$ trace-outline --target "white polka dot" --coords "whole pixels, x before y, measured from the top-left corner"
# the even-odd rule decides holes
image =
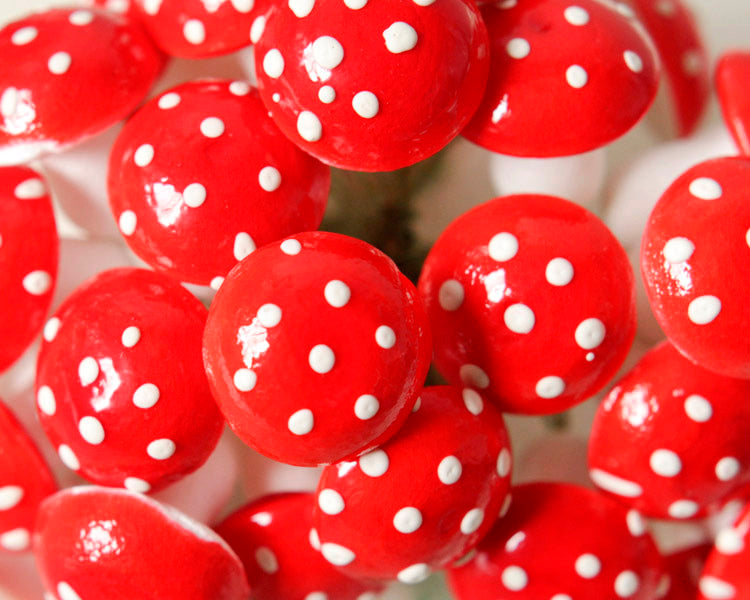
[[[142,479],[134,477],[127,477],[124,481],[124,487],[128,490],[135,493],[140,493],[144,494],[149,492],[151,489],[151,485],[146,481]]]
[[[232,95],[240,97],[247,96],[251,91],[251,86],[247,82],[243,81],[236,80],[236,81],[231,82],[228,89]]]
[[[378,399],[374,396],[369,394],[361,395],[355,402],[354,411],[356,417],[361,420],[368,420],[374,417],[378,412],[380,407]]]
[[[598,557],[590,553],[585,553],[578,557],[575,562],[575,572],[581,577],[585,579],[592,579],[599,575],[602,567],[601,562]]]
[[[42,413],[52,417],[56,412],[56,400],[53,392],[49,386],[41,386],[37,393],[37,404]]]
[[[336,92],[334,88],[329,85],[325,85],[320,88],[318,92],[318,97],[321,102],[325,104],[329,104],[333,102],[336,98]]]
[[[672,264],[677,264],[685,262],[691,257],[695,250],[695,246],[693,242],[687,238],[683,237],[675,237],[667,241],[663,249],[663,255],[666,261]]]
[[[14,45],[19,46],[25,45],[33,41],[38,35],[38,31],[36,27],[30,26],[25,26],[15,31],[11,37],[11,41]]]
[[[738,460],[733,457],[724,457],[718,461],[715,467],[715,473],[718,479],[722,481],[728,481],[733,479],[740,473],[741,466]]]
[[[123,235],[127,236],[131,236],[135,231],[137,224],[137,218],[135,213],[131,210],[126,210],[120,214],[118,221],[118,225],[120,230]]]
[[[512,58],[520,60],[528,56],[531,49],[529,42],[523,38],[512,38],[506,45],[506,53]]]
[[[154,157],[155,153],[154,147],[150,144],[143,144],[137,148],[134,154],[134,162],[137,166],[141,167],[145,167],[149,165],[152,161]]]
[[[517,238],[513,234],[506,232],[501,232],[492,237],[488,245],[489,256],[494,260],[500,262],[504,262],[512,259],[518,253],[519,245]]]
[[[507,448],[503,448],[500,452],[497,459],[496,464],[496,471],[498,475],[502,478],[507,477],[510,473],[512,460],[511,459],[511,454]]]
[[[411,585],[420,583],[426,580],[431,575],[431,568],[426,563],[419,563],[410,566],[398,572],[397,579],[402,583]]]
[[[384,349],[391,349],[396,343],[397,339],[394,331],[390,326],[382,325],[377,328],[375,335],[375,339],[378,346]]]
[[[573,5],[566,8],[564,12],[564,17],[569,24],[576,26],[582,26],[587,24],[590,19],[589,13],[582,7]]]
[[[61,460],[65,466],[74,471],[80,470],[80,463],[78,459],[73,451],[68,445],[63,444],[58,447],[58,455]]]
[[[463,468],[461,463],[457,457],[450,455],[442,459],[438,466],[437,471],[438,477],[441,482],[446,485],[454,485],[461,477]]]
[[[368,0],[343,0],[346,7],[352,10],[359,10],[363,8],[367,5]]]
[[[315,528],[311,528],[308,535],[308,540],[311,547],[316,551],[320,551],[321,544],[318,532]],[[267,523],[269,524],[272,522],[270,521]]]
[[[288,0],[288,5],[294,14],[299,18],[303,18],[309,15],[312,11],[314,7],[315,0]]]
[[[574,270],[572,265],[567,259],[558,257],[550,260],[545,269],[545,276],[548,283],[555,286],[561,287],[567,285],[572,281],[574,274]]]
[[[225,278],[221,276],[217,276],[213,278],[212,278],[209,285],[213,290],[219,290],[225,279]]]
[[[499,513],[497,518],[504,518],[508,513],[512,504],[512,494],[508,493],[505,498],[502,505]]]
[[[238,391],[244,392],[248,392],[253,390],[257,382],[257,375],[249,369],[245,368],[240,368],[233,374],[233,384]]]
[[[303,600],[330,600],[327,594],[323,592],[316,591],[307,594]]]
[[[94,14],[90,11],[86,10],[77,10],[69,15],[69,22],[76,26],[84,26],[88,25],[93,22],[94,18]]]
[[[356,556],[351,550],[343,546],[332,543],[325,543],[321,545],[321,553],[326,560],[335,566],[346,566],[355,560]]]
[[[699,581],[699,588],[702,595],[709,600],[730,600],[736,598],[736,590],[734,586],[727,582],[710,575],[702,575]]]
[[[700,177],[692,181],[689,186],[690,193],[696,198],[704,200],[715,200],[721,198],[723,191],[721,185],[714,179],[706,177]]]
[[[50,274],[42,270],[36,270],[27,274],[22,281],[22,285],[26,292],[37,297],[43,295],[49,291],[52,285],[52,278]]]
[[[268,192],[272,192],[278,189],[282,180],[280,172],[274,167],[270,166],[266,166],[261,169],[258,178],[259,184],[262,189]]]
[[[135,406],[142,409],[150,409],[160,400],[160,390],[154,383],[144,383],[137,388],[133,394],[132,401]]]
[[[337,280],[331,280],[326,285],[324,289],[324,295],[325,299],[329,305],[336,308],[340,308],[346,305],[349,301],[351,297],[351,290],[343,281]]]
[[[655,5],[656,10],[661,16],[666,17],[671,17],[675,15],[677,11],[675,6],[672,0],[659,0]]]
[[[616,578],[614,585],[615,592],[619,598],[630,598],[637,592],[640,586],[640,579],[636,573],[630,570],[621,572]]]
[[[105,440],[105,433],[104,428],[100,421],[96,418],[91,416],[81,418],[78,424],[78,429],[81,436],[86,442],[92,445],[99,445]]]
[[[302,248],[300,242],[294,239],[287,239],[280,244],[280,248],[283,253],[287,255],[292,256],[299,254]]]
[[[383,36],[387,50],[394,54],[398,54],[412,50],[418,44],[418,35],[415,29],[410,25],[402,21],[396,21],[390,25],[387,29],[383,31]]]
[[[279,570],[279,566],[277,558],[271,549],[264,546],[256,548],[254,555],[256,562],[262,571],[269,575],[275,573]]]
[[[721,554],[728,555],[733,555],[741,553],[744,549],[745,545],[742,534],[732,527],[728,527],[721,530],[716,537],[715,542],[715,547]]]
[[[639,484],[622,478],[602,470],[598,469],[592,469],[589,474],[591,479],[597,487],[617,495],[628,498],[635,498],[642,495],[643,490]]]
[[[699,395],[694,394],[687,397],[684,403],[684,409],[688,417],[692,420],[696,422],[702,423],[710,420],[713,414],[713,409],[711,403],[705,398]]]
[[[457,310],[463,303],[465,296],[465,292],[461,283],[454,279],[444,281],[439,290],[438,299],[440,305],[444,310],[452,312]]]
[[[705,325],[710,323],[716,319],[721,311],[722,305],[720,299],[712,295],[706,295],[693,299],[688,306],[688,317],[695,325]]]
[[[559,376],[547,376],[542,378],[536,383],[535,390],[538,396],[545,399],[552,399],[561,395],[565,390],[565,383]]]
[[[256,244],[250,235],[245,232],[239,232],[235,237],[233,247],[233,256],[237,261],[241,261],[251,254],[256,250]]]
[[[588,74],[584,68],[579,65],[572,65],[566,69],[566,80],[569,85],[574,88],[577,89],[583,88],[588,82]]]
[[[207,197],[207,190],[201,183],[191,183],[183,190],[183,199],[186,205],[191,208],[196,208],[201,206],[205,201]]]
[[[658,449],[651,454],[649,461],[651,469],[658,475],[665,477],[674,477],[680,473],[682,469],[682,464],[678,455],[673,451],[665,449]]]
[[[139,328],[135,326],[129,326],[122,332],[121,337],[121,341],[122,345],[128,348],[131,348],[138,344],[141,338],[141,332]]]
[[[230,0],[233,7],[236,11],[243,14],[247,14],[252,10],[255,5],[255,0]]]
[[[78,368],[78,372],[80,383],[83,387],[90,385],[98,378],[100,371],[98,363],[93,357],[86,357],[80,361]]]
[[[6,511],[14,508],[20,503],[24,496],[24,491],[21,487],[13,485],[9,485],[0,487],[0,511]]]
[[[309,142],[316,142],[320,140],[322,136],[322,126],[318,117],[310,111],[302,111],[299,115],[297,121],[297,131],[302,139]]]
[[[51,73],[57,75],[65,74],[69,69],[72,63],[72,59],[69,53],[60,51],[62,52],[57,52],[50,57],[48,61],[48,68]]]
[[[523,334],[527,334],[533,330],[535,323],[535,314],[529,307],[520,303],[509,306],[504,313],[504,320],[506,327],[514,333]]]
[[[632,509],[627,512],[626,521],[629,532],[635,537],[641,537],[647,532],[646,524],[640,512],[634,509]]]
[[[459,376],[464,385],[481,389],[485,389],[490,385],[490,381],[489,377],[483,369],[476,365],[470,364],[463,364],[459,370]]]
[[[750,228],[749,228],[746,233],[745,240],[748,246],[750,247]]]
[[[14,192],[15,197],[20,200],[37,199],[47,195],[47,189],[43,181],[37,178],[30,178],[20,183],[15,187]]]
[[[469,388],[463,388],[462,395],[465,406],[469,412],[476,416],[482,413],[484,406],[481,396],[475,391]]]
[[[28,530],[24,528],[18,528],[6,532],[0,535],[0,546],[9,551],[20,552],[28,549],[30,545],[30,534]]]
[[[272,328],[276,326],[280,323],[282,316],[282,311],[276,304],[268,303],[263,305],[258,309],[257,316],[259,324],[266,328]]]
[[[60,582],[57,586],[57,593],[61,600],[82,600],[79,596],[73,589],[70,585],[65,582]]]
[[[573,600],[569,595],[565,594],[556,594],[549,600]]]
[[[460,528],[461,532],[466,535],[470,535],[476,532],[481,526],[484,520],[484,510],[480,508],[474,508],[465,514],[461,521]]]
[[[322,374],[330,372],[333,368],[335,364],[335,356],[333,350],[325,344],[318,344],[311,349],[308,356],[308,360],[310,368],[317,373]]]
[[[379,111],[379,102],[377,97],[371,91],[360,91],[352,98],[352,107],[359,116],[363,118],[368,119],[375,117]]]
[[[251,26],[250,33],[250,39],[252,44],[257,44],[260,40],[265,30],[266,24],[266,17],[262,15],[256,18],[253,22]]]
[[[199,45],[205,41],[206,37],[205,25],[199,19],[191,19],[186,21],[183,27],[183,36],[190,44]]]
[[[7,118],[12,118],[15,114],[19,105],[19,97],[18,90],[13,87],[7,87],[0,98],[0,115]]]
[[[504,569],[501,575],[501,582],[505,588],[511,591],[522,591],[528,584],[528,575],[520,566],[509,566]]]
[[[410,534],[416,532],[421,526],[423,522],[423,518],[421,513],[417,508],[411,507],[404,507],[395,514],[393,518],[393,525],[396,530],[404,534]]]
[[[696,502],[689,500],[679,500],[672,503],[668,508],[668,514],[672,517],[678,519],[687,519],[693,517],[698,512],[699,508],[698,504]]]
[[[643,68],[643,62],[640,56],[635,52],[630,50],[626,50],[623,54],[623,58],[628,68],[633,72],[638,73],[642,72]]]
[[[583,349],[587,350],[591,350],[598,347],[604,340],[606,333],[605,325],[598,319],[592,317],[581,322],[577,327],[574,335],[577,345]]]
[[[436,0],[413,0],[416,5],[424,7],[432,5]]]
[[[379,450],[374,450],[361,456],[358,461],[359,467],[363,473],[369,477],[376,478],[382,476],[388,471],[389,465],[389,457],[384,451],[377,449]]]
[[[167,110],[174,108],[181,102],[181,98],[179,94],[172,92],[165,94],[159,98],[158,102],[158,106],[160,109]]]
[[[200,123],[200,130],[203,135],[208,138],[219,138],[225,131],[225,124],[219,117],[207,117]]]
[[[421,407],[421,398],[418,397],[412,409],[413,414],[414,413],[418,411]]]
[[[291,415],[288,420],[287,426],[290,432],[299,436],[305,435],[311,432],[314,426],[314,416],[311,410],[307,409],[301,409]]]
[[[331,70],[337,67],[343,61],[344,55],[344,48],[338,40],[331,36],[324,35],[318,38],[312,43],[312,55],[315,62],[325,69]]]
[[[263,58],[263,70],[267,76],[273,79],[278,79],[283,73],[285,66],[285,62],[281,52],[275,48],[268,51]]]
[[[150,442],[147,447],[147,454],[152,458],[156,460],[166,460],[172,457],[176,451],[176,444],[171,440],[166,438],[162,438]]]

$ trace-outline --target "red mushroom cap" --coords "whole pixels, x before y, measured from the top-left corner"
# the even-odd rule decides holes
[[[732,52],[724,55],[720,58],[716,70],[716,86],[724,120],[739,148],[744,155],[750,155],[750,94],[747,83],[750,78],[750,52]]]
[[[714,547],[708,557],[699,581],[699,592],[697,600],[743,600],[750,597],[750,572],[747,567],[750,562],[750,505],[747,505],[733,524],[719,532],[716,538]]]

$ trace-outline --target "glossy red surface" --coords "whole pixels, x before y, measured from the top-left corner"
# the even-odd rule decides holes
[[[18,164],[100,132],[124,117],[143,99],[163,67],[163,58],[141,27],[129,19],[98,9],[57,9],[31,15],[0,30],[0,164]]]
[[[750,378],[750,314],[747,310],[750,266],[750,204],[747,199],[750,188],[750,160],[732,157],[711,160],[693,167],[677,179],[663,195],[652,212],[643,237],[641,249],[641,268],[651,308],[665,334],[681,353],[700,366],[726,376]]]
[[[36,383],[37,410],[43,429],[65,464],[92,482],[140,491],[160,488],[196,469],[207,459],[217,442],[224,423],[209,391],[201,360],[201,339],[207,311],[193,295],[164,275],[140,269],[106,270],[81,286],[63,303],[45,327],[45,339],[38,357]]]
[[[489,61],[487,33],[473,0],[387,0],[379,1],[305,0],[273,4],[268,13],[265,30],[254,50],[260,93],[271,115],[285,134],[300,147],[332,166],[359,171],[388,171],[411,165],[439,151],[460,132],[478,106],[486,84]]]
[[[367,583],[350,578],[340,572],[321,556],[317,533],[312,526],[313,510],[316,500],[315,495],[310,493],[283,493],[264,497],[238,510],[221,523],[216,530],[230,545],[242,560],[253,591],[253,600],[365,600],[383,588],[382,583]]]
[[[212,391],[229,424],[244,442],[267,456],[286,463],[309,466],[332,462],[366,451],[390,438],[405,420],[415,402],[428,370],[431,350],[428,322],[416,290],[386,255],[360,240],[332,233],[309,232],[260,248],[231,270],[211,306],[204,339],[204,360]]]
[[[747,505],[736,521],[717,535],[714,547],[708,557],[699,581],[699,593],[696,600],[743,600],[750,597],[750,571],[747,567],[750,563],[750,505]]]
[[[716,87],[724,119],[739,148],[744,155],[750,155],[750,95],[747,84],[750,79],[750,52],[732,52],[722,56],[716,67]]]
[[[427,578],[431,571],[443,568],[464,556],[485,536],[508,496],[512,460],[505,426],[500,412],[473,390],[443,386],[425,388],[421,393],[419,407],[394,437],[371,453],[361,456],[358,461],[343,461],[324,468],[318,487],[314,523],[319,536],[323,557],[349,575],[364,577],[395,578],[404,583],[417,583]]]
[[[562,411],[590,397],[605,385],[625,359],[635,333],[634,278],[624,250],[602,222],[586,209],[559,198],[536,195],[519,195],[494,199],[477,207],[455,220],[440,236],[426,259],[418,286],[430,318],[434,339],[434,359],[439,371],[451,382],[479,387],[504,411],[528,414],[547,414]]]
[[[249,589],[241,562],[224,541],[212,531],[176,510],[139,494],[124,491],[91,486],[69,488],[49,498],[41,505],[34,538],[34,552],[44,585],[62,600],[100,598],[104,595],[112,600],[248,600]]]
[[[682,550],[664,557],[666,569],[669,576],[670,585],[667,594],[663,596],[663,600],[693,600],[697,597],[699,579],[708,554],[713,546],[709,544],[703,544]]]
[[[599,407],[591,432],[589,444],[589,464],[593,481],[603,490],[621,502],[653,517],[668,519],[690,518],[704,515],[708,509],[717,507],[750,481],[750,449],[746,443],[750,432],[750,381],[720,376],[693,364],[665,341],[644,356],[634,369],[619,381]]]
[[[516,156],[547,157],[578,154],[603,146],[625,133],[643,116],[655,97],[658,86],[657,60],[651,44],[632,19],[621,13],[612,4],[593,0],[577,0],[574,6],[567,0],[525,0],[521,2],[500,2],[482,6],[482,13],[491,41],[491,62],[488,86],[482,104],[462,134],[470,140],[492,151]]]
[[[116,141],[111,152],[108,185],[110,205],[124,238],[135,252],[153,267],[181,280],[205,285],[216,284],[236,263],[257,247],[297,232],[317,229],[323,217],[330,185],[330,169],[289,142],[270,119],[256,91],[244,82],[216,80],[182,84],[153,99],[130,119]]]
[[[10,366],[24,351],[40,331],[51,302],[57,275],[59,252],[58,236],[50,198],[45,183],[38,173],[25,167],[0,168],[0,287],[3,291],[0,301],[0,340],[0,373]]]
[[[57,486],[46,464],[34,443],[9,409],[0,400],[0,552],[23,552],[30,549],[31,537],[39,504],[43,499],[57,490]]]
[[[657,549],[639,517],[626,515],[626,511],[614,502],[590,490],[569,484],[535,483],[512,488],[513,500],[507,515],[500,519],[487,537],[479,545],[475,556],[467,565],[449,570],[449,584],[457,600],[568,600],[596,600],[620,598],[635,600],[653,600],[661,577],[662,565]]]

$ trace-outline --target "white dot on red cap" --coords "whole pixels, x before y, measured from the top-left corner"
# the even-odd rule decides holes
[[[690,49],[683,54],[682,59],[682,68],[685,74],[692,76],[696,76],[702,73],[704,65],[704,59],[702,51],[698,49]]]
[[[512,58],[520,60],[528,56],[531,49],[529,42],[523,38],[513,38],[506,43],[506,53]]]
[[[80,463],[78,459],[73,451],[68,445],[63,444],[58,447],[58,455],[61,460],[65,466],[72,470],[76,471],[80,469]]]
[[[322,344],[318,344],[311,349],[308,356],[308,362],[311,369],[317,373],[322,374],[330,372],[333,368],[335,364],[335,355],[332,349],[326,345]]]
[[[465,292],[461,283],[454,279],[448,279],[440,287],[438,294],[438,300],[441,307],[447,311],[456,311],[462,304],[465,297]]]
[[[261,325],[266,328],[272,328],[276,326],[280,323],[282,316],[282,312],[279,306],[268,302],[260,307],[257,312],[257,317],[260,324]]]
[[[689,189],[690,193],[696,198],[709,201],[719,199],[722,195],[723,191],[721,185],[714,179],[706,177],[695,178],[690,184]]]
[[[233,376],[233,383],[236,389],[242,392],[249,392],[254,388],[257,382],[257,375],[249,369],[245,368],[241,368],[236,370]]]
[[[618,597],[623,598],[630,598],[637,592],[640,586],[640,579],[636,573],[628,570],[622,572],[615,578],[614,589]]]
[[[170,439],[162,438],[150,442],[147,447],[147,454],[152,458],[156,460],[166,460],[172,457],[176,451],[176,443]]]
[[[496,471],[499,476],[503,478],[507,477],[510,473],[511,465],[511,454],[507,448],[503,448],[500,452],[497,459],[496,464]]]
[[[24,496],[24,491],[21,487],[13,485],[9,485],[0,487],[0,511],[6,511],[12,509],[20,503]]]
[[[382,476],[388,471],[389,465],[389,456],[382,450],[377,449],[363,455],[358,460],[358,464],[361,471],[369,477],[376,478]]]
[[[159,12],[163,0],[143,0],[142,5],[143,3],[143,9],[147,14],[151,15],[155,15]]]
[[[462,396],[465,406],[469,412],[476,416],[482,413],[484,406],[481,396],[475,391],[465,387],[462,392]]]
[[[322,136],[322,126],[318,117],[310,111],[303,111],[298,115],[297,124],[297,129],[298,133],[303,140],[310,142],[316,142],[320,140]]]
[[[574,5],[566,8],[564,12],[564,17],[569,24],[576,26],[582,26],[587,24],[590,19],[589,13],[582,7]]]
[[[357,114],[361,117],[367,119],[375,117],[379,111],[379,101],[375,94],[369,91],[360,91],[353,96],[352,103],[352,107]]]
[[[678,455],[673,451],[666,449],[659,449],[650,454],[649,465],[655,474],[665,477],[674,477],[680,473],[682,469],[682,464]]]
[[[596,486],[602,489],[617,495],[629,498],[635,498],[643,495],[643,488],[638,484],[632,481],[624,479],[613,474],[599,469],[591,469],[589,476]]]
[[[206,37],[205,25],[198,19],[190,19],[183,24],[183,36],[190,44],[199,45],[205,41]]]
[[[684,403],[684,409],[688,417],[692,420],[696,422],[702,423],[710,420],[713,414],[713,409],[711,403],[705,398],[696,394],[694,394],[687,397]]]
[[[154,157],[155,153],[154,147],[150,144],[143,144],[137,148],[134,154],[134,162],[137,166],[141,167],[145,167],[149,165],[152,161]]]
[[[722,481],[728,481],[735,478],[740,473],[741,466],[738,460],[733,457],[724,457],[718,461],[715,467],[715,473],[718,479]]]
[[[288,5],[290,9],[298,18],[302,18],[307,17],[311,13],[313,9],[315,4],[315,0],[288,0]]]
[[[280,248],[283,253],[287,255],[292,256],[299,254],[302,248],[300,242],[294,239],[287,239],[280,244]]]
[[[272,192],[278,189],[282,180],[280,172],[275,167],[269,166],[265,166],[260,170],[258,178],[259,184],[262,189],[268,192]]]
[[[59,596],[60,600],[81,600],[80,596],[79,596],[69,584],[65,582],[59,582],[56,587],[58,596]]]
[[[246,82],[237,80],[238,81],[232,81],[229,85],[229,90],[232,95],[240,97],[245,96],[249,94],[251,90],[251,86]]]
[[[253,22],[251,26],[250,33],[250,40],[252,44],[257,44],[260,40],[265,30],[266,24],[266,16],[258,16]]]
[[[81,418],[78,424],[78,429],[81,436],[86,442],[92,445],[99,445],[105,440],[105,431],[102,423],[97,418],[90,416],[86,416]]]
[[[340,308],[346,305],[349,301],[351,297],[351,290],[343,281],[337,280],[331,280],[326,285],[324,289],[324,297],[329,305],[336,308]]]
[[[465,514],[461,521],[460,528],[461,532],[466,535],[470,535],[476,532],[482,524],[484,520],[484,510],[480,508],[474,508]]]
[[[512,504],[512,494],[508,493],[505,498],[501,507],[498,517],[501,518],[505,517],[509,511]]]
[[[565,594],[556,594],[549,600],[573,600],[569,595]]]
[[[237,12],[244,14],[249,13],[255,5],[255,0],[230,0],[233,7]]]
[[[507,328],[514,333],[523,334],[528,334],[534,328],[535,322],[535,314],[529,307],[520,303],[509,306],[504,312],[504,322]]]
[[[140,341],[141,337],[141,332],[139,328],[135,326],[129,326],[122,332],[121,337],[121,341],[122,345],[128,348],[132,348]]]
[[[486,372],[478,366],[473,364],[463,364],[459,370],[459,377],[464,385],[476,387],[480,389],[486,389],[490,384],[490,379]]]
[[[31,26],[25,26],[15,31],[11,37],[11,41],[14,45],[19,46],[25,45],[33,41],[38,35],[38,28]]]
[[[585,553],[578,557],[575,562],[575,572],[581,577],[587,579],[592,579],[599,575],[602,567],[601,562],[598,557],[590,553]]]
[[[308,540],[311,547],[316,551],[320,551],[321,544],[318,532],[315,528],[311,528],[308,535]],[[269,523],[270,525],[270,520]]]
[[[337,515],[344,511],[345,505],[343,497],[336,491],[327,487],[318,494],[318,506],[326,515]]]
[[[423,520],[422,514],[417,508],[411,507],[403,507],[393,516],[393,525],[396,530],[404,534],[410,534],[415,532],[422,526]]]
[[[131,210],[126,210],[121,213],[118,219],[118,225],[122,234],[126,236],[131,236],[135,231],[137,224],[137,215]]]
[[[396,343],[397,339],[394,331],[390,326],[382,325],[376,329],[375,335],[375,339],[378,346],[384,349],[391,349]]]
[[[151,485],[146,481],[140,478],[134,477],[127,477],[124,481],[124,487],[128,490],[132,492],[145,494],[151,490]]]
[[[623,54],[623,58],[628,68],[633,72],[638,73],[642,72],[643,68],[643,62],[640,56],[635,52],[630,50],[626,50]]]
[[[565,391],[565,383],[559,376],[547,376],[542,378],[536,383],[535,390],[537,395],[542,398],[551,399],[558,397]]]
[[[201,206],[205,201],[207,197],[207,190],[201,183],[191,183],[183,190],[183,199],[186,205],[191,208],[196,208]]]
[[[709,575],[702,575],[699,581],[699,588],[702,595],[709,600],[728,600],[736,598],[737,590],[733,585],[719,578]]]
[[[671,17],[675,15],[677,11],[675,6],[673,0],[659,0],[655,6],[657,12],[662,16],[667,17]]]
[[[593,318],[589,318],[581,322],[577,327],[574,335],[577,345],[583,349],[590,350],[600,346],[604,339],[606,334],[606,327],[599,319]]]
[[[89,356],[81,360],[78,367],[78,372],[80,384],[85,387],[93,383],[98,378],[100,371],[98,363],[94,358]]]
[[[508,566],[503,571],[501,575],[501,582],[505,588],[511,591],[522,591],[528,584],[528,575],[520,566]]]
[[[30,534],[28,530],[24,528],[16,528],[0,535],[0,546],[5,549],[11,551],[23,551],[28,549],[30,545]]]
[[[560,287],[567,285],[573,279],[574,271],[572,264],[567,259],[558,257],[550,260],[545,269],[545,277],[548,283],[555,286]]]
[[[263,66],[263,70],[267,76],[273,79],[279,78],[283,73],[285,65],[284,59],[281,53],[278,49],[275,48],[268,51],[264,56],[262,66]]]
[[[316,39],[312,44],[312,54],[314,61],[324,68],[330,70],[335,68],[343,61],[344,55],[344,48],[338,40],[331,36],[324,35]]]
[[[716,319],[720,313],[722,307],[721,300],[715,296],[711,295],[704,295],[692,300],[688,306],[688,316],[691,322],[697,325],[705,325],[710,323]]]
[[[70,68],[72,61],[71,56],[66,52],[61,51],[53,54],[48,61],[48,69],[52,74],[61,75],[66,73]]]
[[[641,513],[634,509],[630,509],[626,515],[626,521],[629,532],[635,537],[640,537],[646,533],[646,525]]]
[[[224,282],[225,278],[221,276],[217,276],[213,278],[212,278],[209,285],[213,290],[218,290]]]
[[[52,417],[56,412],[56,400],[53,392],[49,386],[41,386],[37,392],[37,404],[42,413]]]
[[[745,240],[748,246],[750,247],[750,228],[746,231]]]
[[[512,259],[518,253],[519,245],[517,238],[513,234],[506,232],[502,232],[493,236],[489,242],[488,247],[489,256],[494,260],[500,262],[504,262]]]
[[[581,65],[572,65],[566,69],[566,80],[569,85],[574,88],[577,89],[583,88],[588,82],[588,73]]]
[[[261,570],[268,574],[275,574],[279,569],[278,561],[272,550],[265,546],[261,546],[256,549],[254,556],[257,563]]]
[[[174,108],[180,104],[181,100],[180,95],[174,92],[169,92],[160,97],[157,103],[159,108],[164,110],[168,110]]]
[[[291,415],[288,420],[287,425],[289,431],[295,435],[301,436],[310,433],[314,427],[314,416],[311,410],[307,409],[300,409]]]
[[[394,54],[398,54],[412,50],[418,44],[418,35],[415,29],[407,23],[402,21],[396,21],[389,26],[382,34],[384,39],[385,45],[388,51]]]
[[[10,87],[5,90],[0,98],[0,115],[7,118],[13,117],[18,109],[19,99],[18,91],[15,87]]]
[[[741,532],[731,527],[727,527],[718,532],[715,541],[715,546],[717,551],[724,555],[733,555],[741,553],[745,547],[743,536]]]
[[[303,600],[330,600],[327,594],[323,592],[317,591],[309,593],[305,596]]]
[[[674,237],[667,241],[665,244],[662,252],[665,260],[671,264],[677,264],[685,262],[691,257],[695,250],[695,245],[690,239],[683,237]]]
[[[321,553],[326,560],[335,566],[346,566],[355,560],[356,556],[351,550],[341,545],[333,543],[325,543],[321,545]]]
[[[203,120],[200,125],[200,130],[203,135],[208,138],[219,138],[225,131],[225,124],[219,117],[208,117]]]
[[[398,572],[396,579],[402,583],[411,584],[409,585],[420,583],[426,580],[432,572],[430,566],[424,563],[417,563],[419,564],[414,564]]]
[[[346,7],[352,10],[359,10],[363,8],[367,5],[368,0],[343,0]]]
[[[441,482],[446,485],[453,485],[459,480],[462,474],[463,468],[461,463],[457,457],[450,455],[442,459],[439,464],[437,470],[438,477]]]
[[[142,409],[148,409],[153,407],[160,399],[160,389],[154,384],[149,382],[141,385],[135,390],[132,397],[132,401],[135,406]]]
[[[354,412],[356,417],[361,420],[368,420],[374,417],[378,412],[380,407],[378,399],[374,395],[366,394],[357,398],[354,407]]]
[[[318,93],[318,97],[321,102],[325,104],[329,104],[333,102],[336,98],[336,91],[332,86],[328,85],[324,85],[319,89]]]
[[[699,506],[695,501],[683,499],[673,502],[668,508],[668,514],[672,517],[678,519],[687,519],[692,517],[699,511]]]
[[[46,322],[43,331],[43,336],[46,342],[50,342],[54,341],[59,331],[61,326],[61,322],[59,318],[53,317]]]
[[[20,200],[33,199],[37,199],[47,195],[47,189],[43,181],[38,178],[30,178],[20,183],[15,187],[14,192],[15,197]]]
[[[76,26],[85,26],[91,23],[94,19],[94,15],[91,11],[87,10],[76,10],[69,15],[69,22]]]
[[[235,237],[233,247],[233,256],[237,261],[241,261],[256,250],[256,244],[250,235],[245,232],[239,232]]]
[[[52,278],[50,274],[42,270],[36,270],[25,275],[22,281],[22,285],[25,291],[32,295],[39,296],[45,294],[50,290],[52,283]]]

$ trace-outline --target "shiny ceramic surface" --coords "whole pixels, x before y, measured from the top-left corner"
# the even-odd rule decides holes
[[[750,560],[750,541],[748,537],[750,530],[750,505],[747,505],[740,515],[732,525],[719,532],[716,538],[714,547],[708,557],[699,581],[699,592],[696,600],[742,600],[750,596],[750,576],[748,570],[748,564]]]

